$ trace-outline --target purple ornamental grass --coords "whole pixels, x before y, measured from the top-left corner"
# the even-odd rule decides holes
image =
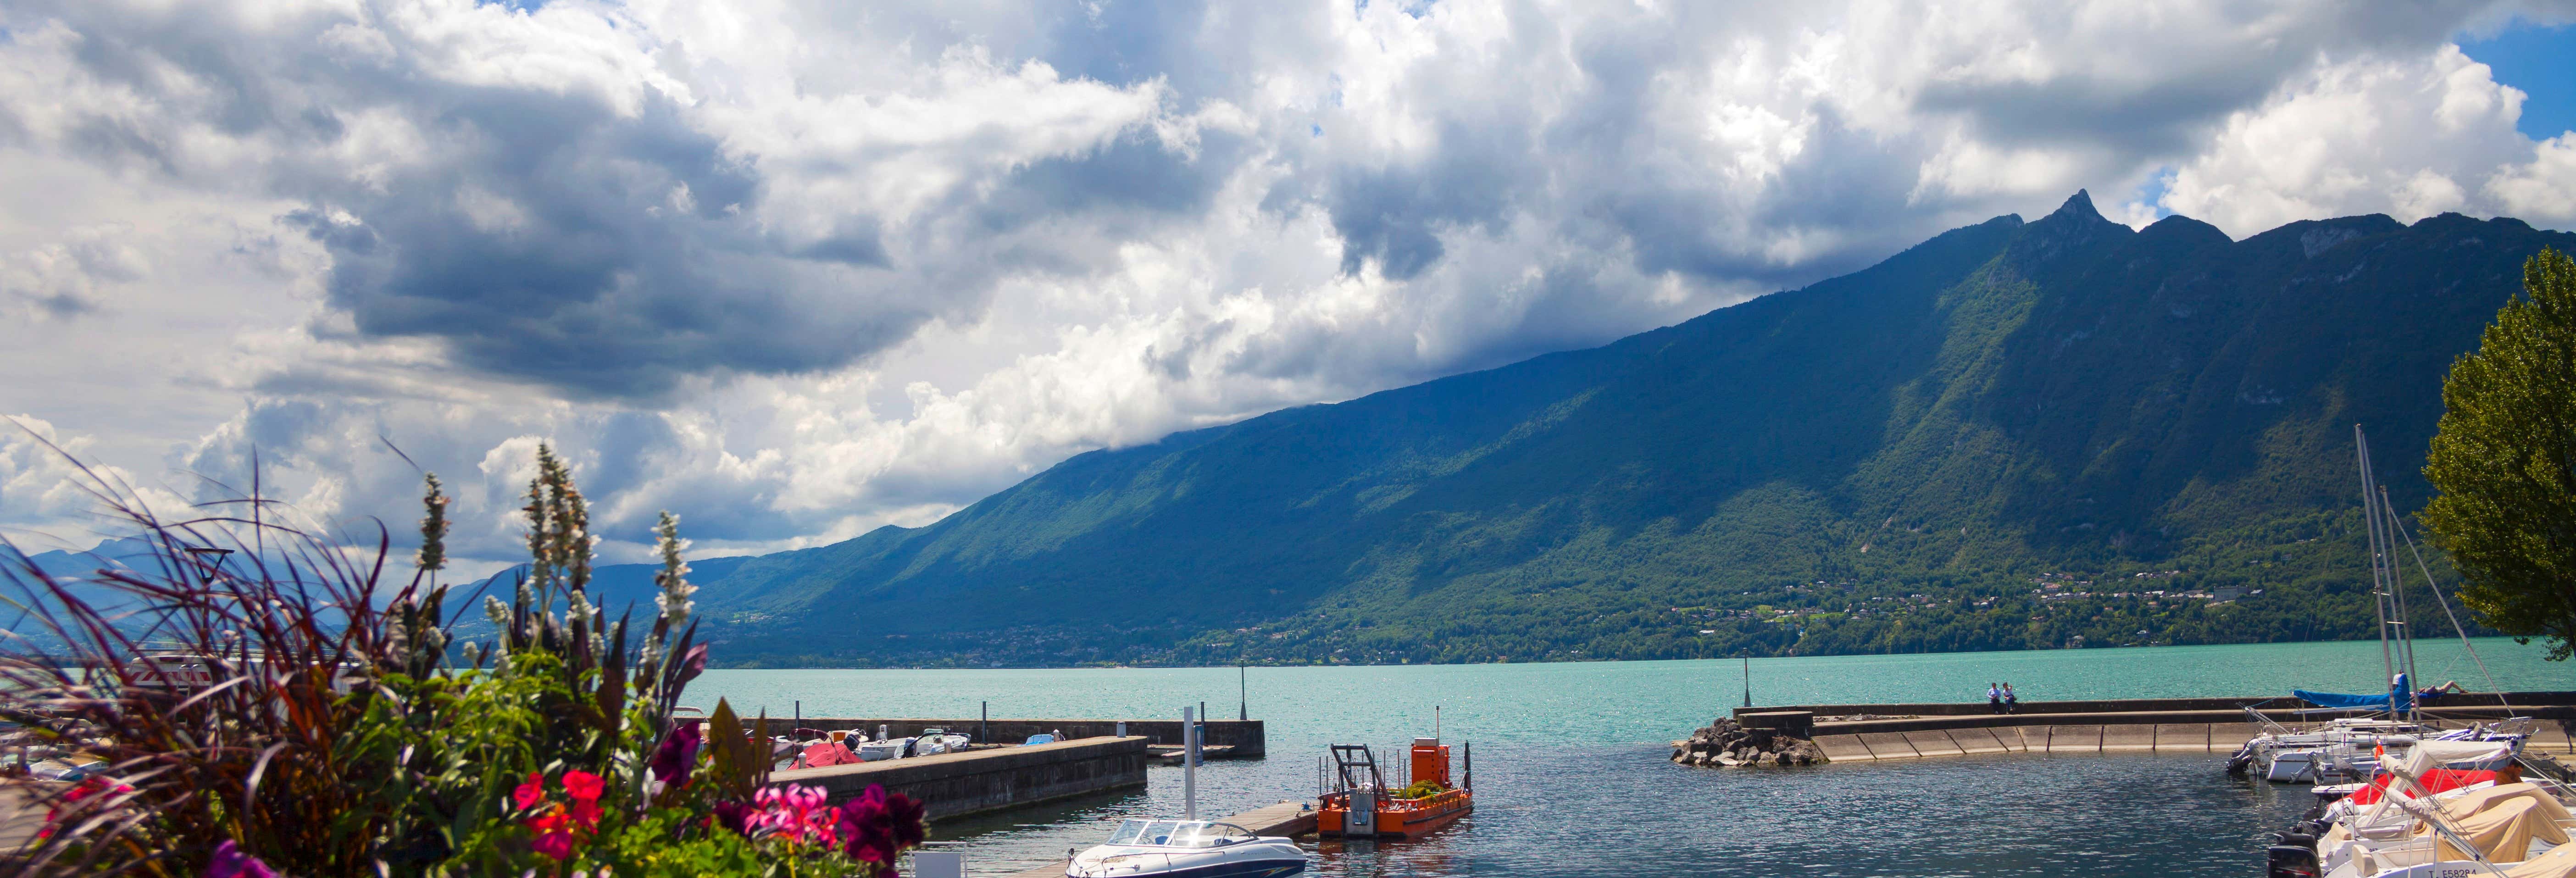
[[[368,860],[370,835],[346,831],[348,814],[369,814],[384,786],[359,781],[394,774],[393,760],[339,750],[376,691],[350,669],[401,669],[436,663],[442,635],[407,618],[436,616],[438,599],[422,575],[406,583],[386,571],[390,540],[380,532],[372,546],[347,545],[291,524],[291,516],[254,483],[249,493],[198,505],[176,519],[161,517],[129,485],[73,461],[105,517],[131,530],[133,550],[75,578],[52,574],[0,538],[0,595],[13,614],[0,629],[0,714],[52,746],[81,749],[106,759],[92,770],[132,787],[132,794],[93,806],[57,795],[40,804],[65,807],[64,828],[17,852],[24,869],[81,873],[111,872],[176,854],[172,868],[213,867],[217,843],[266,852],[292,852],[292,869]],[[233,874],[268,875],[271,866],[228,862]]]
[[[459,807],[477,788],[425,788],[440,775],[423,748],[385,730],[441,722],[436,700],[407,697],[417,681],[457,674],[448,660],[452,620],[434,571],[444,565],[445,497],[431,480],[416,569],[405,578],[383,527],[356,545],[320,526],[302,525],[254,479],[249,489],[163,517],[134,488],[55,449],[81,473],[81,486],[139,547],[73,577],[55,574],[0,537],[0,599],[10,614],[0,626],[0,715],[54,749],[80,749],[105,759],[92,770],[123,785],[118,796],[47,795],[41,802],[57,819],[10,864],[33,873],[243,876],[374,874],[392,864],[450,857],[436,807]],[[646,753],[618,754],[631,694],[643,715],[641,740],[676,743],[668,776],[687,780],[689,762],[707,743],[701,729],[668,729],[678,694],[708,664],[705,644],[696,644],[684,564],[670,563],[659,579],[665,593],[645,642],[631,645],[626,625],[588,608],[583,594],[590,556],[587,514],[567,467],[541,447],[541,476],[531,487],[533,574],[519,579],[517,600],[499,605],[496,640],[468,653],[479,658],[532,649],[561,656],[582,721],[547,724],[563,732],[529,744],[536,752],[571,765],[609,766]],[[676,518],[656,528],[667,561],[678,556]]]

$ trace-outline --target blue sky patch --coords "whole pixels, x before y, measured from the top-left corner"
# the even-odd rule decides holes
[[[2490,38],[2462,40],[2461,51],[2492,69],[2494,79],[2528,94],[2518,125],[2519,131],[2536,140],[2550,139],[2576,129],[2576,26],[2543,27],[2519,20]]]

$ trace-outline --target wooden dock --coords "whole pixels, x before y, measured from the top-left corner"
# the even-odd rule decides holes
[[[1311,802],[1287,800],[1225,818],[1220,821],[1237,825],[1258,836],[1276,836],[1292,838],[1316,832],[1316,815]],[[1015,874],[1010,878],[1064,878],[1070,861],[1059,861]]]

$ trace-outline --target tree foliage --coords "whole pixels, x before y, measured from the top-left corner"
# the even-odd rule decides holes
[[[2426,508],[2422,518],[2463,575],[2462,599],[2489,626],[2520,637],[2546,637],[2552,660],[2565,660],[2576,651],[2576,260],[2552,248],[2531,257],[2524,268],[2524,292],[2498,312],[2476,351],[2458,357],[2442,390],[2445,407],[2423,472],[2440,493]]]

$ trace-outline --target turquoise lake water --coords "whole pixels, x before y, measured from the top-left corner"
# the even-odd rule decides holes
[[[1670,765],[1664,745],[1743,702],[1744,665],[1734,660],[1533,664],[1261,668],[1021,669],[966,670],[709,670],[683,701],[709,707],[721,696],[743,711],[818,716],[973,717],[986,701],[995,717],[1177,718],[1182,706],[1203,703],[1218,718],[1237,714],[1239,679],[1251,717],[1267,721],[1269,758],[1203,766],[1200,808],[1218,815],[1314,794],[1315,761],[1328,743],[1368,743],[1385,749],[1432,730],[1435,704],[1444,738],[1475,742],[1479,808],[1471,819],[1427,841],[1319,848],[1314,871],[1327,875],[1987,875],[2257,875],[2258,835],[2281,826],[2312,801],[2304,789],[2225,779],[2216,756],[1998,756],[1765,771],[1691,769]],[[1751,692],[1757,705],[1981,700],[1988,682],[2012,682],[2025,700],[2264,695],[2287,696],[2292,688],[2363,693],[2384,686],[2377,642],[2324,643],[1766,659],[1750,661]],[[1146,791],[934,826],[934,838],[963,842],[974,875],[1005,874],[1059,857],[1067,846],[1095,844],[1119,817],[1179,813],[1179,769],[1154,767]],[[2475,644],[2501,689],[2576,690],[2576,667],[2541,661],[2541,648],[2496,638]],[[2419,644],[2416,663],[2424,680],[2490,688],[2459,642]]]

